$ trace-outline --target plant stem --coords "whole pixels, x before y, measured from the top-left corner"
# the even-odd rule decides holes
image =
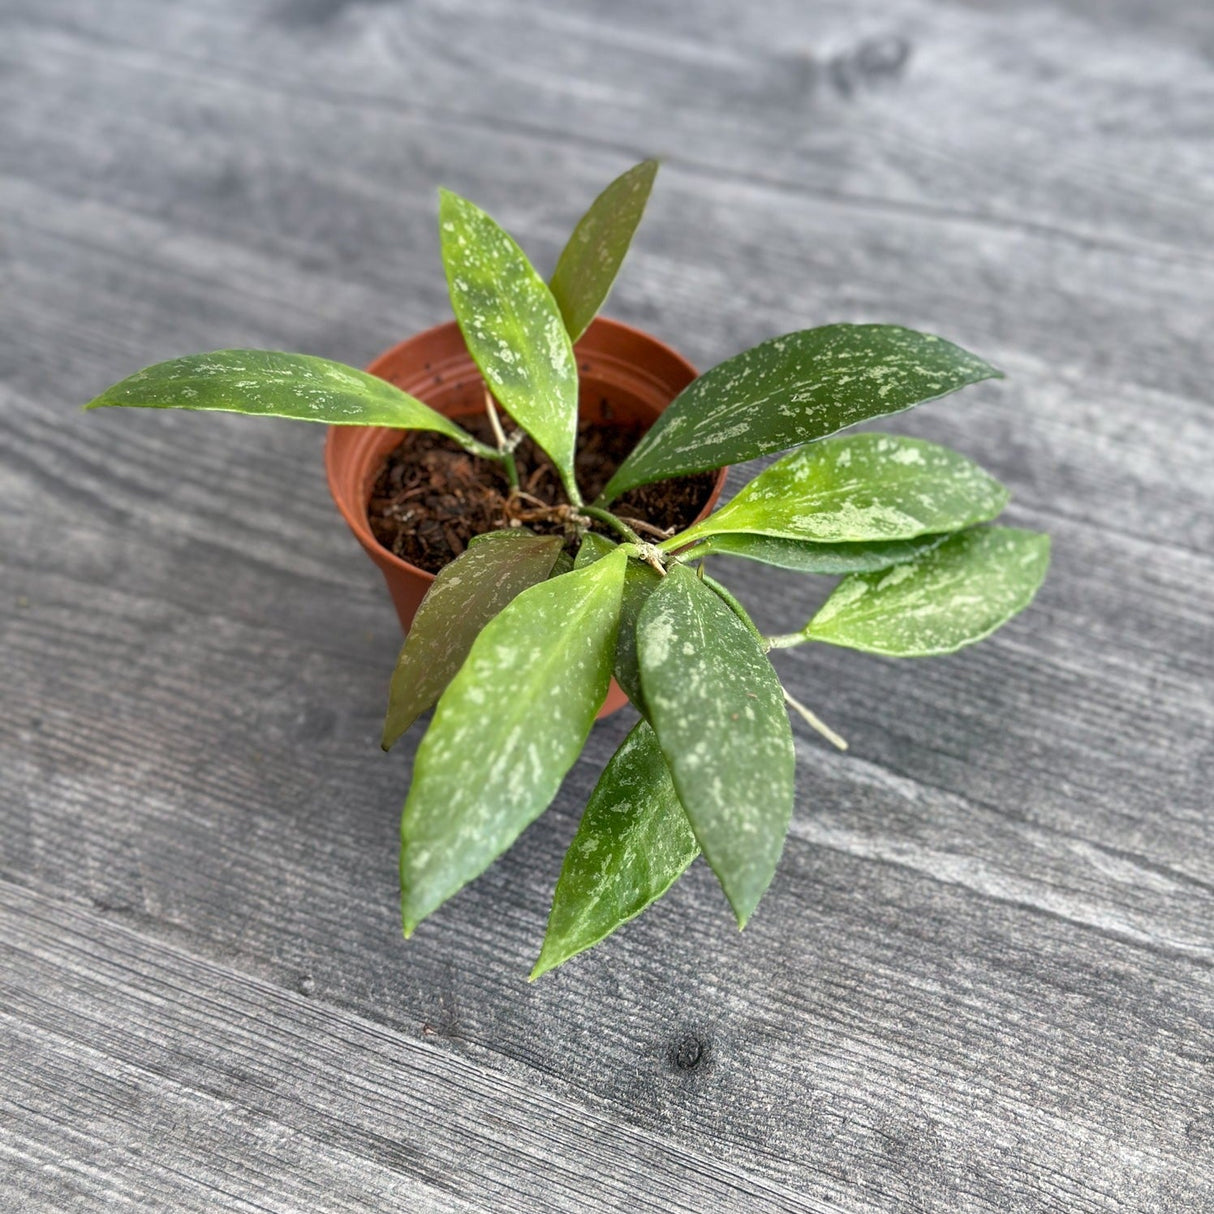
[[[579,512],[605,524],[630,541],[639,545],[644,545],[643,541],[636,531],[625,522],[609,511],[595,506],[579,505]]]
[[[794,698],[786,689],[782,687],[783,694],[786,701],[811,727],[839,749],[848,750],[848,742],[823,722],[807,707]]]
[[[495,448],[479,441],[469,435],[466,439],[457,439],[461,446],[469,453],[480,458],[486,459],[504,466],[505,461],[501,452]]]
[[[484,387],[485,409],[497,444],[498,458],[506,473],[512,493],[519,490],[519,480],[517,466],[512,449],[502,427],[492,395],[487,384]]]
[[[761,645],[765,645],[766,640],[755,625],[742,605],[724,585],[702,572],[703,568],[701,564],[701,580],[713,590],[739,618]]]
[[[654,535],[661,539],[669,538],[670,531],[660,528],[646,521],[630,517],[624,521],[639,531]]]
[[[801,632],[772,635],[764,638],[765,649],[779,649],[792,647],[809,642],[810,638]]]

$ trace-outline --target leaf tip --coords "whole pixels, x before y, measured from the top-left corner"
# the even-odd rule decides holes
[[[546,936],[538,957],[528,977],[528,982],[534,982],[540,977],[561,965],[569,959],[568,955],[558,955],[556,950],[551,947],[551,939]]]

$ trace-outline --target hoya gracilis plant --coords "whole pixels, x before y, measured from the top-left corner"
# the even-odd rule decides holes
[[[495,443],[482,442],[453,421],[378,377],[320,357],[256,350],[224,350],[157,363],[109,389],[89,404],[214,410],[441,433],[504,471],[512,493],[521,493],[513,452],[525,432],[552,460],[564,486],[563,534],[541,535],[520,527],[480,535],[438,574],[416,615],[392,676],[383,743],[388,748],[433,707],[416,756],[401,825],[400,878],[404,935],[489,866],[549,806],[587,739],[613,675],[641,715],[598,778],[562,867],[534,977],[599,942],[654,901],[703,853],[742,927],[755,909],[776,870],[794,804],[794,749],[789,710],[841,747],[845,743],[784,689],[767,655],[774,649],[816,642],[901,658],[949,653],[989,635],[1029,603],[1047,571],[1047,536],[992,523],[1008,502],[1008,491],[967,457],[922,439],[848,429],[1001,374],[993,366],[939,337],[888,324],[833,324],[777,336],[717,365],[682,390],[621,464],[595,502],[584,502],[574,475],[580,381],[573,347],[605,300],[647,202],[657,165],[648,160],[615,179],[584,214],[546,283],[514,240],[482,210],[452,192],[440,192],[441,249],[455,317],[484,382]],[[764,636],[731,592],[706,571],[717,554],[840,579],[823,606],[795,632]],[[785,452],[714,513],[674,535],[612,509],[634,487]],[[518,427],[507,435],[496,406]]]

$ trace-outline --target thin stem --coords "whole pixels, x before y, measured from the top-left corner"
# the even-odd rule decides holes
[[[743,606],[724,585],[704,573],[701,565],[701,580],[713,590],[739,618],[761,645],[765,643],[765,639],[751,619]]]
[[[627,539],[641,546],[645,543],[632,527],[609,511],[595,506],[579,505],[579,512],[605,524]]]
[[[583,505],[583,500],[573,473],[560,469],[559,473],[568,498],[572,504],[580,509]]]
[[[520,489],[517,495],[519,498],[539,508],[547,508],[551,505],[542,499],[530,493]]]
[[[668,529],[664,529],[656,526],[646,521],[629,516],[625,521],[637,530],[656,536],[662,539],[668,538],[672,532]]]
[[[848,744],[842,737],[828,726],[807,707],[794,698],[786,689],[782,687],[784,698],[788,704],[792,708],[815,730],[840,750],[848,750]]]
[[[475,456],[486,459],[504,466],[505,460],[504,454],[495,448],[483,443],[469,435],[465,438],[457,439],[463,449]]]
[[[517,492],[519,488],[519,480],[517,467],[512,448],[503,430],[491,392],[487,384],[484,387],[485,409],[497,443],[498,457],[504,468],[512,493]]]
[[[809,642],[810,638],[802,632],[789,633],[772,635],[764,638],[765,649],[777,649],[788,648]]]

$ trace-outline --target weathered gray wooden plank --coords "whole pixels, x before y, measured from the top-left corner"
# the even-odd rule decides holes
[[[0,289],[0,643],[8,679],[0,711],[0,873],[134,927],[161,960],[163,940],[425,1039],[443,1059],[491,1067],[514,1092],[533,1090],[846,1209],[1203,1209],[1210,1201],[1211,723],[1214,512],[1208,399],[1210,64],[1199,53],[1210,10],[1187,4],[1142,21],[1134,4],[959,14],[952,3],[636,6],[582,11],[497,4],[104,5],[49,0],[4,11]],[[834,319],[892,319],[944,331],[1004,364],[1014,379],[907,418],[900,427],[963,447],[1013,484],[1018,519],[1055,531],[1056,568],[1035,612],[984,648],[941,662],[897,664],[822,650],[780,655],[786,677],[852,738],[848,757],[803,744],[798,820],[778,881],[754,925],[739,939],[703,870],[602,950],[531,989],[519,985],[578,805],[625,724],[600,726],[556,807],[506,859],[405,948],[393,912],[395,819],[408,762],[373,751],[395,631],[378,585],[324,500],[314,431],[213,418],[78,417],[69,408],[136,363],[202,346],[244,342],[306,348],[356,361],[447,311],[433,241],[433,185],[465,188],[549,257],[581,202],[634,151],[672,154],[613,308],[708,362],[779,329]],[[743,565],[727,569],[767,624],[784,628],[811,605],[804,584]],[[103,1186],[121,1162],[98,1136],[79,1131],[64,1159],[104,1158],[90,1182]],[[890,34],[914,43],[902,71],[858,70]],[[61,1062],[47,1022],[25,1025],[23,1041]],[[31,1202],[67,1194],[23,1165]],[[47,1161],[46,1121],[35,1122],[19,1149]],[[153,1108],[180,1111],[180,1094],[167,1083],[148,1088]],[[334,1184],[378,1176],[373,1151]]]
[[[404,5],[286,0],[239,6],[213,0],[183,17],[147,0],[107,6],[93,15],[73,0],[21,0],[16,24],[84,54],[98,46],[128,69],[192,74],[230,85],[244,82],[302,105],[319,99],[355,112],[371,108],[370,122],[401,108],[439,124],[476,125],[610,147],[644,146],[721,175],[743,173],[865,207],[918,210],[944,217],[968,215],[994,225],[1035,226],[1085,239],[1198,250],[1210,234],[1208,165],[1211,135],[1204,117],[1209,65],[1191,39],[1144,38],[1131,24],[1066,14],[1053,4],[989,13],[935,0],[789,0],[748,10],[722,3],[597,5],[575,13],[551,1],[520,8],[503,0],[452,0]],[[1193,7],[1185,15],[1211,38],[1214,21]],[[304,87],[298,71],[301,53],[313,71]]]
[[[70,708],[45,682],[69,677],[46,662],[79,591],[45,580],[39,613],[23,612],[10,648],[30,697],[12,702],[26,747],[14,754],[23,803],[5,838],[27,843],[13,868],[156,935],[169,935],[287,984],[309,974],[318,993],[417,1034],[427,1024],[443,1047],[505,1067],[520,1082],[545,1074],[592,1103],[724,1152],[733,1162],[861,1208],[938,1197],[995,1166],[991,1153],[1010,1120],[1026,1174],[999,1172],[978,1198],[996,1207],[1000,1188],[1034,1193],[1046,1165],[1068,1176],[1057,1208],[1097,1208],[1114,1144],[1152,1153],[1116,1180],[1129,1207],[1199,1193],[1203,1115],[1192,1108],[1209,1042],[1209,890],[1197,799],[1185,803],[1174,773],[1149,839],[1138,816],[1118,811],[1151,795],[1108,764],[1108,734],[1093,734],[1095,791],[1068,805],[1067,768],[1081,750],[1072,722],[1106,697],[1089,683],[1101,668],[1060,639],[1062,655],[1081,664],[1088,698],[1054,705],[1067,716],[1043,722],[1052,673],[1024,638],[983,662],[947,662],[958,672],[922,699],[889,691],[892,664],[853,690],[867,733],[851,758],[802,747],[802,792],[794,840],[765,910],[741,939],[731,930],[716,886],[700,872],[657,911],[566,974],[525,991],[521,983],[576,805],[622,726],[602,726],[561,803],[508,858],[409,945],[399,943],[393,906],[395,814],[402,772],[373,753],[377,669],[350,652],[305,651],[282,631],[97,588],[78,642],[111,672],[100,687],[77,681]],[[985,805],[888,772],[871,760],[873,742],[910,721],[922,738],[894,739],[896,761],[941,766],[984,794]],[[1145,730],[1145,750],[1176,729],[1200,746],[1210,717],[1186,723],[1184,699],[1141,709],[1131,683],[1125,730]],[[1022,726],[1040,772],[1013,771],[1023,739],[1005,745],[990,680],[1004,678],[1002,701],[1028,706]],[[965,739],[987,730],[991,754],[935,754],[947,703],[963,705]],[[706,1060],[686,1077],[674,1061],[687,1040]],[[57,717],[34,732],[25,713],[50,704]],[[889,1158],[888,1135],[914,1139],[916,1150]],[[1138,676],[1145,688],[1163,676],[1154,659]],[[934,1191],[921,1176],[926,1157],[934,1160]],[[994,756],[994,773],[973,772],[975,761]],[[1102,1109],[1097,1126],[1070,1109]],[[1125,671],[1103,673],[1115,695]]]
[[[10,1195],[25,1188],[28,1201],[5,1209],[92,1209],[137,1204],[156,1209],[362,1211],[372,1207],[444,1212],[522,1208],[537,1211],[825,1211],[822,1203],[792,1199],[710,1158],[691,1156],[671,1143],[383,1029],[300,995],[240,976],[0,881],[0,941],[4,978],[0,988],[0,1031],[6,1070],[0,1097],[0,1183]]]
[[[114,222],[101,203],[169,220],[180,252],[206,234],[254,251],[255,264],[272,254],[303,262],[341,284],[328,309],[328,332],[369,355],[399,331],[399,321],[374,342],[355,335],[366,314],[349,292],[352,278],[390,290],[406,328],[446,309],[434,257],[419,262],[418,251],[433,248],[434,135],[441,136],[449,184],[472,191],[551,256],[574,208],[626,152],[572,158],[542,131],[538,137],[431,117],[420,96],[480,96],[498,77],[485,67],[471,92],[459,84],[465,61],[430,52],[433,39],[388,36],[381,24],[423,18],[425,6],[359,8],[306,42],[310,65],[343,54],[359,64],[361,81],[381,80],[382,97],[275,88],[274,62],[287,74],[300,53],[294,40],[252,8],[229,22],[178,19],[158,6],[118,14],[118,29],[80,32],[14,23],[20,58],[10,86],[17,120],[4,136],[5,159],[75,198],[86,184],[99,228]],[[1199,390],[1201,320],[1214,266],[1195,260],[1209,240],[1190,224],[1189,256],[1163,261],[1136,247],[1067,241],[1050,227],[991,226],[961,215],[864,209],[846,197],[817,200],[817,222],[804,223],[811,190],[715,178],[676,159],[670,167],[688,182],[677,207],[664,180],[640,248],[662,249],[659,280],[638,293],[632,314],[680,340],[697,357],[722,355],[721,343],[699,330],[728,321],[735,345],[790,320],[877,314],[955,328],[975,309],[957,337],[995,337],[1014,324],[1050,368],[1103,373],[1162,389]],[[981,199],[1004,197],[1007,176],[1032,184],[1057,220],[1091,214],[1073,179],[1087,167],[1143,165],[1143,133],[1127,146],[1092,134],[1079,102],[1059,116],[1041,96],[1018,109],[990,92],[991,64],[964,74],[986,99],[950,92],[947,107],[1003,124],[974,151]],[[1197,152],[1178,154],[1190,126],[1178,120],[1168,153],[1185,178],[1170,192],[1158,173],[1143,176],[1154,216],[1169,199],[1202,198],[1211,188],[1205,127],[1196,126]],[[1147,92],[1137,122],[1157,124],[1206,104],[1213,73],[1199,60]],[[798,129],[851,134],[855,148],[874,148],[868,122],[885,122],[887,110],[868,116],[868,97],[814,121],[798,116]],[[642,64],[599,108],[619,122],[665,78]],[[194,315],[199,340],[225,340],[256,301],[235,299],[224,309]],[[284,336],[314,338],[297,311],[326,296],[328,283],[310,275],[286,305]],[[646,130],[630,147],[651,150],[661,137],[659,122],[684,122],[685,108],[649,97]],[[1071,170],[1060,182],[1035,170],[1025,123],[1043,109],[1042,154]],[[1091,30],[1078,28],[1062,45],[1090,76],[1113,70],[1091,46]],[[1055,43],[1014,28],[1000,32],[1013,46],[987,53],[1015,62]],[[732,152],[769,146],[762,121],[738,140],[700,117]],[[1063,156],[1056,125],[1069,122],[1088,139],[1084,156]],[[886,98],[901,113],[936,113],[943,100],[930,92],[922,98]],[[128,98],[122,114],[86,103],[90,87]],[[469,18],[459,41],[501,37],[493,22]],[[889,241],[914,246],[914,278],[885,250]],[[1095,170],[1102,208],[1115,212],[1122,194]],[[176,273],[193,277],[217,255],[214,247],[200,250]],[[748,307],[723,315],[717,302],[734,294],[745,282]],[[1135,108],[1104,97],[1088,99],[1098,112],[1121,116]],[[806,152],[795,163],[818,174],[831,158]],[[527,29],[527,54],[544,54],[543,29]],[[221,73],[226,104],[217,105],[207,69]],[[787,305],[790,283],[804,303],[796,315]],[[1132,207],[1122,226],[1141,226],[1142,211]],[[123,29],[142,51],[112,41]],[[1099,327],[1116,315],[1116,341]],[[746,229],[735,224],[740,205],[751,215]],[[49,82],[68,76],[67,96]],[[552,186],[564,174],[571,198]],[[231,76],[247,55],[257,64]],[[342,174],[319,170],[337,160]],[[568,120],[564,97],[553,107]]]

